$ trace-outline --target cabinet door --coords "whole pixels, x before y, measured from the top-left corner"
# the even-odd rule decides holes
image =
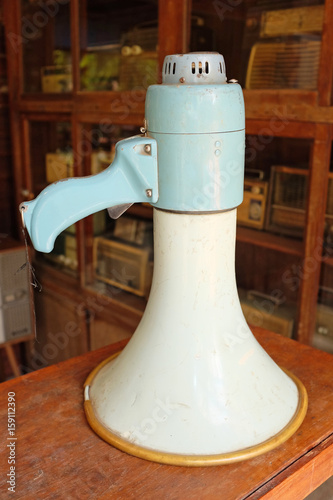
[[[90,311],[89,331],[90,343],[90,349],[93,350],[97,349],[106,345],[112,344],[131,337],[135,330],[140,320],[140,313],[132,313],[120,307],[116,312],[113,308],[106,307],[99,311]]]
[[[41,292],[36,294],[35,300],[36,330],[37,340],[33,345],[28,357],[30,368],[34,370],[68,359],[68,358],[82,354],[87,351],[87,334],[86,313],[77,302],[62,294],[44,288]]]
[[[80,88],[84,91],[129,91],[133,89],[145,90],[149,85],[157,82],[158,54],[158,0],[142,0],[138,2],[127,0],[120,2],[86,0],[79,3],[80,51]]]
[[[21,27],[20,36],[9,32],[9,41],[15,52],[22,49],[23,89],[24,93],[40,93],[51,94],[68,93],[72,91],[72,66],[71,51],[70,18],[71,2],[67,1],[56,2],[56,1],[39,2],[27,0],[21,0],[19,3]]]

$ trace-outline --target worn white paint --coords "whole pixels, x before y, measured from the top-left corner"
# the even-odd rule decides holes
[[[101,369],[91,385],[90,397],[95,413],[102,424],[129,441],[154,450],[185,454],[215,454],[236,451],[259,443],[273,436],[285,426],[294,415],[298,401],[298,392],[295,384],[274,362],[255,340],[244,319],[237,293],[234,266],[236,221],[236,209],[226,212],[206,215],[178,214],[154,210],[155,248],[153,285],[144,315],[131,341],[118,358]]]

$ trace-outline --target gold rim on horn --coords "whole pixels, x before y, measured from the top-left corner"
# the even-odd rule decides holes
[[[308,402],[308,398],[306,390],[303,384],[297,377],[287,370],[282,370],[293,380],[297,387],[299,396],[298,405],[292,418],[284,428],[272,437],[259,444],[237,451],[219,454],[205,455],[188,455],[171,453],[154,450],[137,445],[126,440],[102,425],[96,416],[90,400],[86,398],[84,405],[86,417],[90,426],[102,439],[120,450],[136,457],[164,464],[182,466],[213,466],[225,464],[229,464],[253,458],[257,456],[272,450],[282,444],[294,434],[303,422],[307,411]],[[84,388],[90,386],[98,372],[107,364],[116,358],[120,353],[120,351],[100,363],[89,375],[85,383]]]

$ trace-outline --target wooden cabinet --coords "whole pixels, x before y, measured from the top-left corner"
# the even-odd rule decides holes
[[[160,79],[162,61],[167,54],[203,50],[215,50],[225,55],[228,78],[237,78],[244,88],[247,139],[246,170],[263,170],[267,183],[271,183],[272,167],[279,166],[305,170],[308,182],[303,211],[304,231],[298,232],[238,226],[236,267],[239,286],[271,296],[279,294],[287,304],[294,308],[294,338],[310,344],[315,329],[318,292],[323,285],[326,291],[319,296],[326,307],[332,307],[332,297],[326,292],[332,287],[332,244],[327,241],[327,199],[333,195],[329,188],[333,117],[332,94],[333,70],[333,0],[254,2],[250,1],[210,2],[196,0],[137,2],[129,0],[122,3],[84,0],[40,2],[14,0],[4,3],[12,138],[16,178],[16,204],[37,195],[49,181],[69,175],[88,175],[97,171],[112,158],[114,143],[121,138],[136,134],[143,123],[145,91],[149,84]],[[61,308],[76,321],[75,304],[103,296],[108,305],[100,311],[86,307],[86,333],[82,337],[82,349],[98,347],[131,335],[144,308],[145,299],[125,292],[115,294],[113,289],[98,282],[94,270],[94,239],[98,236],[113,233],[114,225],[103,213],[81,221],[61,235],[51,256],[34,255],[47,282],[54,291],[36,304],[44,317],[41,328],[46,336],[53,304],[61,317]],[[143,221],[151,221],[151,208],[139,205],[131,207],[129,214]],[[75,301],[68,302],[63,297],[68,279],[72,280],[78,295]],[[66,356],[81,352],[77,344]]]
[[[132,311],[132,314],[127,314],[125,310],[120,310],[109,304],[105,305],[104,304],[95,300],[90,303],[88,321],[89,331],[90,349],[94,350],[130,337],[135,330],[141,318],[141,311]]]
[[[46,288],[35,294],[35,313],[37,328],[35,341],[32,345],[29,355],[29,364],[31,369],[38,369],[67,359],[82,354],[88,350],[87,341],[88,335],[86,317],[86,309],[81,306],[80,297],[75,300],[68,296],[48,288]]]

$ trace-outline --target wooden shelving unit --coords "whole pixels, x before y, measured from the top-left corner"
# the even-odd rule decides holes
[[[237,240],[246,243],[288,254],[297,256],[298,257],[302,257],[303,253],[303,243],[295,239],[285,237],[244,227],[238,225],[237,232]]]
[[[308,160],[309,186],[306,208],[306,222],[303,240],[238,226],[238,238],[245,261],[248,253],[257,252],[258,258],[267,263],[267,252],[277,260],[282,272],[284,261],[305,267],[314,259],[317,263],[305,279],[301,279],[297,290],[287,293],[297,304],[298,318],[295,336],[300,341],[310,343],[315,324],[315,314],[321,267],[321,255],[323,240],[328,179],[333,131],[332,85],[333,81],[333,0],[326,0],[325,7],[317,90],[272,89],[268,90],[244,90],[247,134],[263,138],[300,139],[310,143]],[[80,62],[83,43],[82,32],[87,21],[84,14],[88,1],[70,0],[70,43],[73,86],[71,93],[25,93],[25,75],[23,69],[24,50],[27,44],[18,38],[22,35],[22,0],[3,3],[7,43],[7,54],[13,159],[15,170],[16,205],[36,195],[44,182],[36,183],[33,176],[37,166],[32,163],[32,131],[35,123],[43,123],[47,129],[50,123],[68,122],[71,127],[72,146],[74,153],[82,149],[82,138],[87,127],[105,120],[120,126],[134,126],[138,132],[144,117],[144,89],[120,91],[83,91],[80,87]],[[91,332],[98,336],[98,327],[92,326],[96,316],[103,331],[103,339],[113,311],[128,318],[128,324],[122,326],[121,337],[131,334],[143,311],[145,301],[124,293],[102,297],[94,288],[87,278],[91,273],[92,230],[90,221],[82,221],[76,224],[76,234],[78,265],[76,277],[68,278],[61,272],[44,263],[39,266],[43,286],[57,296],[59,311],[62,296],[70,297],[75,312],[85,310],[87,346],[101,345],[98,341],[91,343]],[[158,0],[158,56],[159,68],[166,54],[186,52],[190,48],[191,15],[218,16],[213,3],[185,0],[169,2]],[[229,34],[229,46],[235,41],[240,20],[244,20],[245,2],[240,5],[218,22],[231,22],[236,31]],[[74,154],[74,175],[86,175],[84,155]],[[153,210],[145,205],[130,208],[130,213],[148,220]],[[247,272],[253,275],[253,282],[258,282],[254,275],[263,271],[249,267]],[[270,282],[262,278],[261,283],[269,294]],[[331,256],[324,262],[333,267],[333,260]],[[19,42],[13,44],[13,33]],[[262,153],[260,148],[256,151],[259,157]],[[237,67],[232,61],[232,72]],[[95,297],[94,307],[90,297]],[[96,2],[96,10],[102,2]],[[44,302],[41,295],[38,300]],[[17,213],[18,228],[20,223]]]

